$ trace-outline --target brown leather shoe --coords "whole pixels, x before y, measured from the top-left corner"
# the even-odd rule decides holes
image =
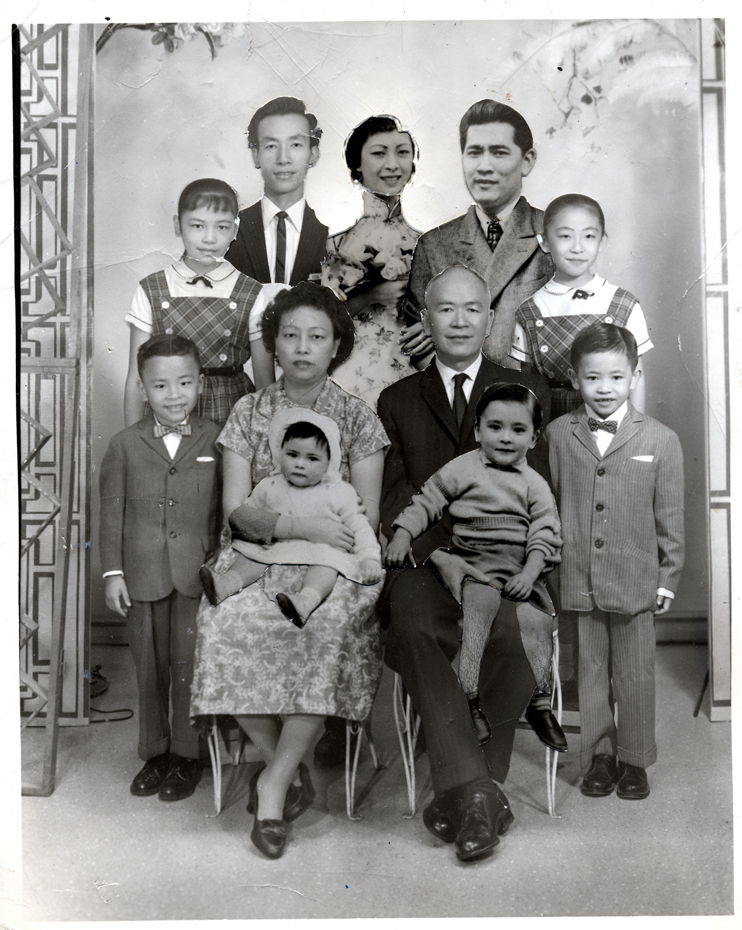
[[[130,791],[133,795],[142,797],[154,795],[158,793],[167,775],[170,765],[170,756],[168,752],[149,759],[135,777],[130,786]]]
[[[158,792],[159,799],[163,801],[178,801],[190,797],[194,792],[201,778],[203,769],[200,759],[192,759],[179,756],[171,753],[170,760],[170,766],[167,775]]]
[[[610,795],[613,791],[618,781],[618,770],[615,757],[607,754],[595,754],[593,758],[589,769],[583,779],[580,791],[587,797],[602,797]]]
[[[642,800],[649,796],[650,790],[645,769],[619,760],[618,767],[617,797],[624,799]]]

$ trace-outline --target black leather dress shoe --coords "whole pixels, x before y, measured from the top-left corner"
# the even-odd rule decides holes
[[[566,752],[568,748],[567,739],[554,714],[548,709],[539,709],[529,705],[525,713],[526,720],[542,742],[549,747],[558,752]]]
[[[618,780],[618,769],[615,757],[607,754],[595,754],[593,758],[589,769],[583,779],[580,791],[587,797],[602,797],[610,795],[613,791]]]
[[[309,771],[305,763],[299,763],[299,773],[301,784],[297,786],[291,783],[287,792],[283,812],[283,819],[287,822],[291,822],[300,816],[306,809],[310,807],[316,795],[316,791],[311,780]]]
[[[427,829],[445,843],[453,843],[459,831],[461,823],[460,808],[460,797],[457,788],[435,796],[433,800],[423,811],[422,819]]]
[[[144,766],[135,777],[130,786],[130,791],[133,795],[142,797],[157,794],[167,775],[170,764],[170,753],[165,753],[148,760]]]
[[[170,760],[170,766],[167,775],[158,792],[159,799],[163,801],[178,801],[190,797],[194,792],[201,778],[203,769],[200,759],[189,759],[171,753]]]
[[[260,821],[256,817],[251,834],[251,841],[263,854],[272,859],[279,859],[284,854],[288,836],[286,823],[282,820],[268,819]]]
[[[457,858],[462,861],[471,861],[487,857],[499,843],[499,836],[506,833],[514,819],[507,800],[496,784],[487,779],[482,779],[466,784],[463,788],[460,809],[460,827],[456,838]]]
[[[642,800],[649,796],[650,790],[645,769],[634,765],[619,761],[618,768],[617,797],[624,799]]]
[[[345,764],[346,754],[345,750],[346,742],[346,732],[345,721],[339,718],[327,717],[325,723],[325,731],[315,747],[313,756],[315,765],[321,768],[330,768]]]

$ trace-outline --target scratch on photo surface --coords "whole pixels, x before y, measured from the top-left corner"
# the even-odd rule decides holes
[[[322,903],[320,900],[309,896],[295,889],[289,887],[268,883],[263,884],[247,885],[238,886],[245,888],[272,888],[289,891],[309,900],[315,901],[318,903]]]

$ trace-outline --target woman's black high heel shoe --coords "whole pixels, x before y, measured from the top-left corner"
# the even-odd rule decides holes
[[[300,786],[291,784],[287,792],[283,813],[284,820],[290,822],[299,817],[312,803],[316,795],[316,791],[311,781],[309,770],[304,763],[299,763]]]

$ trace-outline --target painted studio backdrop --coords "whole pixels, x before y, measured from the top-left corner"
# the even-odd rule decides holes
[[[636,294],[644,310],[654,347],[646,357],[647,412],[678,432],[685,453],[687,559],[668,628],[705,627],[709,612],[709,513],[714,514],[714,487],[728,498],[723,413],[726,374],[722,303],[712,325],[703,242],[711,255],[722,242],[718,207],[710,227],[702,158],[717,157],[724,129],[702,120],[704,68],[714,60],[713,27],[696,20],[554,21],[204,24],[202,31],[187,25],[164,30],[94,27],[100,47],[88,72],[93,76],[88,177],[93,179],[87,210],[91,260],[92,377],[83,364],[82,429],[87,419],[91,444],[78,456],[90,478],[77,498],[84,503],[77,546],[86,551],[74,564],[79,631],[88,613],[99,642],[114,641],[122,626],[105,607],[97,544],[98,469],[111,437],[123,427],[123,399],[130,335],[124,320],[138,281],[180,256],[172,220],[180,190],[198,177],[220,177],[237,189],[241,209],[260,199],[263,185],[247,148],[246,124],[258,106],[279,95],[300,96],[323,130],[319,162],[307,175],[306,198],[331,234],[348,228],[361,214],[361,189],[351,182],[342,154],[348,133],[371,114],[394,114],[420,147],[417,170],[403,197],[405,218],[423,232],[465,212],[471,203],[462,174],[457,123],[470,104],[486,96],[508,103],[523,114],[533,131],[538,160],[522,189],[530,203],[543,209],[556,195],[578,190],[600,201],[606,217],[608,240],[596,266],[599,274]],[[43,47],[74,63],[77,51],[62,31]],[[41,46],[31,36],[28,55],[40,75]],[[708,385],[722,406],[707,424]],[[728,640],[728,614],[720,615],[719,627]],[[729,651],[724,639],[723,669],[728,681]],[[720,361],[707,372],[707,334],[709,357]],[[67,165],[70,155],[61,147],[59,161]],[[716,442],[718,466],[708,459]],[[708,241],[712,225],[719,240]],[[720,521],[729,517],[720,503]]]

